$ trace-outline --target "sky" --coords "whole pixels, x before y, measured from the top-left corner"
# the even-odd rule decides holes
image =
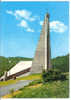
[[[47,12],[49,13],[50,17],[49,21],[50,25],[50,33],[51,57],[54,58],[58,56],[62,56],[68,54],[69,52],[69,2],[50,2],[46,1],[48,2],[0,2],[0,56],[11,57],[19,56],[22,57],[27,57],[31,58],[34,57],[36,49],[42,28],[43,23],[44,19],[45,16]]]

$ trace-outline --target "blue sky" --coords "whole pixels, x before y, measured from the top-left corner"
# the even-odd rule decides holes
[[[51,50],[51,57],[53,58],[59,56],[65,55],[69,53],[69,2],[0,2],[0,28],[1,26],[0,33],[0,56],[10,57],[15,56],[30,57],[34,57],[35,52],[40,35],[40,32],[42,28],[42,24],[44,19],[44,17],[47,11],[50,15],[50,32]]]

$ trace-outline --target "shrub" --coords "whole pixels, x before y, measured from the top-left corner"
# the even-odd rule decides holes
[[[36,81],[32,81],[30,84],[29,82],[29,86],[32,86],[33,85],[42,83],[42,80],[35,80]]]
[[[43,81],[44,83],[48,81],[63,80],[66,80],[66,75],[61,72],[60,70],[56,69],[50,69],[46,72],[47,71],[43,71],[42,76]]]

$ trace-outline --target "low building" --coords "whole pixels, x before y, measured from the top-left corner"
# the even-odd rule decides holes
[[[16,77],[19,77],[26,74],[27,73],[29,73],[32,66],[32,61],[21,61],[18,63],[7,72],[7,80],[12,79],[16,79]],[[0,80],[5,80],[4,77],[6,76],[3,75]]]

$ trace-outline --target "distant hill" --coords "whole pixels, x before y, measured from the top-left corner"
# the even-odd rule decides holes
[[[11,57],[5,58],[7,57],[0,56],[0,75],[1,77],[4,73],[4,71],[7,71],[17,64],[19,61],[29,61],[34,59],[30,58],[18,57]],[[69,55],[67,55],[65,56],[57,57],[53,59],[52,59],[51,63],[52,61],[52,67],[55,68],[59,69],[64,72],[68,72],[69,70]]]
[[[0,75],[1,77],[4,73],[4,71],[7,71],[17,64],[19,61],[29,61],[33,59],[31,58],[19,57],[11,57],[5,58],[7,57],[0,56]]]
[[[52,60],[52,67],[58,69],[59,69],[63,72],[69,72],[69,55],[65,55],[67,56],[63,56],[57,57],[53,59]]]

